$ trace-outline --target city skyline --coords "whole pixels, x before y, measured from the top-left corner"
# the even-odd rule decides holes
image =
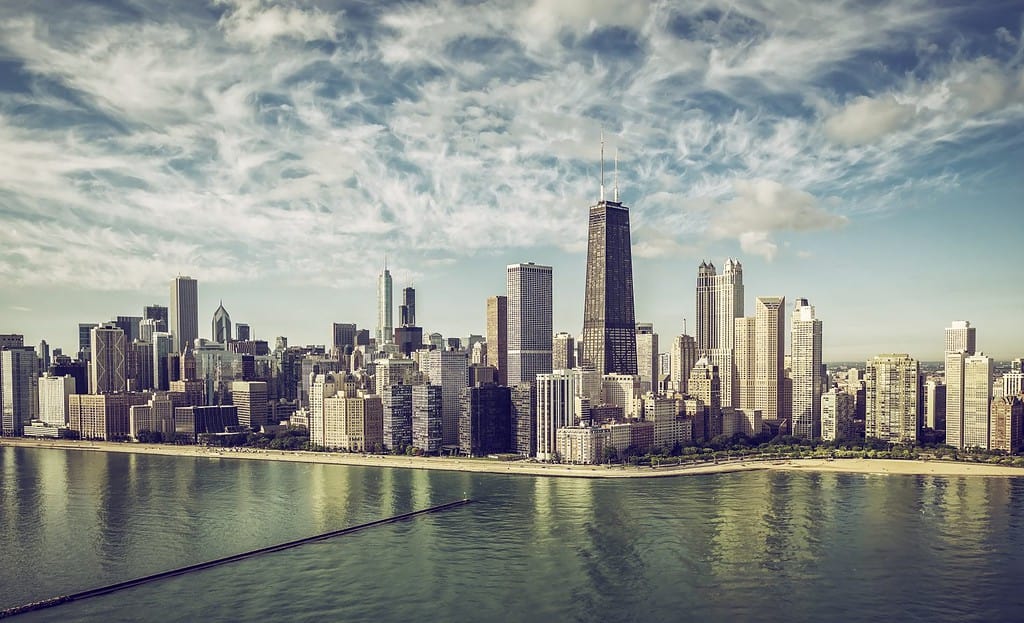
[[[586,262],[586,211],[599,197],[599,135],[603,126],[609,149],[617,149],[622,202],[630,206],[636,322],[652,322],[665,351],[686,317],[694,328],[694,275],[699,262],[738,258],[744,266],[746,310],[759,295],[811,300],[825,324],[823,359],[863,361],[884,352],[906,352],[919,361],[942,361],[941,330],[962,317],[981,329],[977,348],[1001,361],[1024,354],[1024,336],[1015,321],[1024,293],[1004,285],[1022,232],[1016,224],[1024,135],[1021,11],[1011,3],[936,7],[929,3],[761,8],[740,3],[691,11],[673,4],[477,5],[475,20],[453,4],[383,7],[323,3],[320,7],[228,2],[193,9],[95,4],[56,9],[32,4],[0,8],[0,162],[0,274],[6,285],[0,309],[0,329],[73,352],[78,322],[101,323],[153,303],[167,305],[167,283],[176,273],[197,278],[201,336],[219,302],[260,339],[329,345],[333,321],[374,329],[380,252],[387,252],[396,282],[418,289],[418,325],[451,337],[485,333],[485,300],[503,291],[504,266],[525,261],[553,267],[553,330],[580,334]]]

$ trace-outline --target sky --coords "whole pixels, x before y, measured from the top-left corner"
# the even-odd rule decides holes
[[[262,340],[284,334],[292,344],[330,344],[331,322],[376,326],[376,279],[386,256],[396,287],[416,286],[418,324],[449,337],[485,333],[485,297],[504,293],[506,264],[531,261],[554,266],[554,330],[581,331],[588,209],[598,198],[602,131],[609,193],[617,154],[620,198],[630,208],[637,321],[654,323],[665,351],[685,321],[693,334],[696,270],[702,260],[743,262],[748,316],[758,295],[808,298],[824,325],[824,360],[861,360],[882,352],[905,352],[925,360],[941,359],[944,326],[963,318],[977,327],[979,349],[1002,360],[1024,355],[1024,296],[1020,271],[1024,234],[1024,9],[1020,2],[806,2],[795,0],[688,2],[492,0],[388,3],[219,0],[212,2],[43,2],[8,0],[0,5],[0,333],[23,333],[27,341],[77,351],[77,324],[139,314],[145,304],[168,302],[170,280],[179,273],[199,279],[200,333],[206,337],[218,302]]]

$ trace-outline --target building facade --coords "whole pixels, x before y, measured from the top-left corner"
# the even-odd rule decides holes
[[[867,361],[864,374],[865,390],[865,437],[894,443],[915,444],[918,439],[919,404],[918,390],[919,386],[919,362],[905,354],[884,354]]]
[[[821,429],[822,359],[822,322],[815,317],[815,309],[804,299],[796,299],[792,316],[791,335],[792,356],[791,361],[792,393],[792,435],[811,440],[822,436]]]
[[[602,374],[616,373],[633,375],[637,373],[634,301],[630,235],[629,209],[617,200],[609,201],[604,200],[603,183],[600,201],[589,209],[589,218],[583,329],[583,364],[591,366]]]
[[[508,265],[507,270],[507,341],[508,345],[507,362],[507,385],[514,385],[524,382],[534,382],[536,375],[550,373],[552,368],[552,267],[526,263]]]
[[[179,275],[172,280],[170,288],[169,330],[172,335],[173,352],[180,353],[184,350],[185,346],[192,346],[195,340],[199,337],[198,316],[198,292],[197,281],[191,277]]]
[[[507,356],[508,350],[507,333],[508,325],[507,306],[508,300],[507,296],[492,296],[487,299],[486,310],[486,322],[487,364],[498,370],[498,385],[509,385],[507,373]]]

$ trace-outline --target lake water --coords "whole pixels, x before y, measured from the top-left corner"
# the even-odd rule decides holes
[[[479,474],[204,458],[184,458],[0,446],[0,608],[77,591],[398,514],[468,496],[477,501],[466,506],[30,614],[17,621],[624,621],[1024,621],[1024,479],[758,472],[654,479],[596,480]]]

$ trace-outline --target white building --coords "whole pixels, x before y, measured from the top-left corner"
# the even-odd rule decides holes
[[[970,326],[969,321],[954,321],[951,326],[945,329],[945,349],[944,353],[945,367],[946,402],[946,443],[957,448],[965,448],[964,427],[964,369],[965,359],[974,354],[976,346],[976,329]]]
[[[376,335],[376,346],[378,350],[382,350],[385,344],[393,343],[394,332],[392,286],[392,278],[385,261],[385,266],[378,278],[378,307]]]
[[[639,376],[613,373],[604,375],[602,379],[602,391],[605,404],[613,404],[622,408],[624,417],[628,419],[637,419],[640,414],[640,385]]]
[[[75,379],[69,375],[60,377],[52,376],[47,373],[38,379],[39,420],[47,424],[64,427],[67,423],[69,396],[76,393]]]
[[[967,448],[972,447],[988,449],[990,442],[990,411],[992,400],[992,383],[994,371],[994,361],[981,353],[964,358],[963,421],[963,444],[959,447]]]
[[[599,464],[603,456],[604,448],[609,446],[610,433],[608,429],[600,427],[566,426],[558,429],[556,435],[556,451],[560,462],[575,464]]]
[[[792,408],[791,429],[794,436],[809,439],[821,437],[820,409],[821,405],[822,373],[822,322],[815,317],[815,309],[804,299],[796,299],[792,316],[791,337],[792,352],[791,365],[792,387]]]
[[[537,408],[537,441],[536,456],[540,461],[557,461],[557,433],[559,428],[577,425],[575,375],[570,371],[561,370],[546,374],[541,374],[536,376],[537,390],[536,394]]]

